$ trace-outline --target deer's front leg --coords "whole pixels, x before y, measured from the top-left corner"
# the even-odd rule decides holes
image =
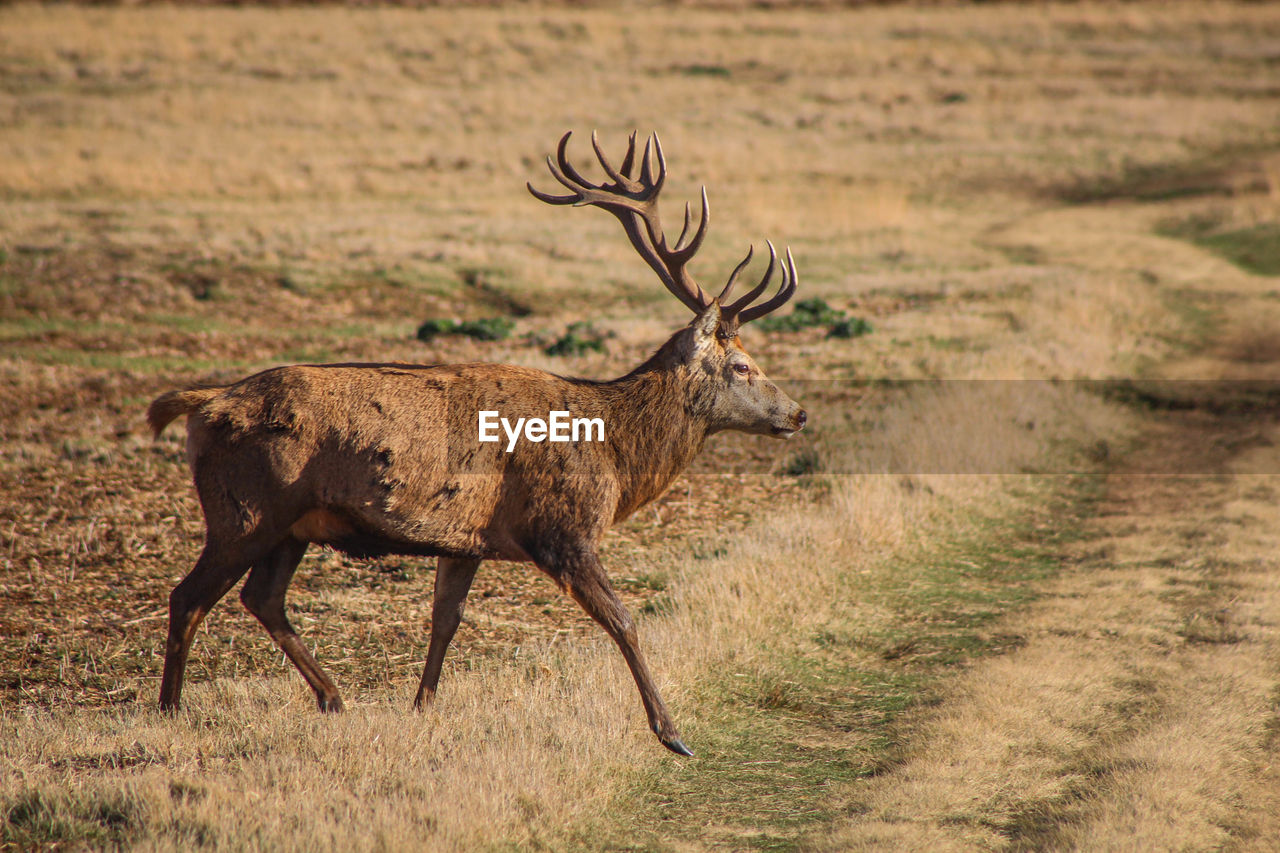
[[[605,629],[618,645],[637,684],[650,726],[664,746],[680,755],[693,756],[692,752],[682,741],[655,686],[639,647],[633,619],[612,588],[601,563],[593,551],[555,560],[555,565],[547,567],[550,575],[562,584],[587,613]]]

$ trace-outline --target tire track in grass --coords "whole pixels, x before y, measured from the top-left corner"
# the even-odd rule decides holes
[[[1280,541],[1277,477],[1264,471],[1280,471],[1280,421],[1270,413],[1230,416],[1168,411],[1153,414],[1145,446],[1106,477],[1106,491],[1086,537],[1063,551],[1076,565],[1049,585],[1045,598],[1005,620],[1006,629],[1027,639],[1022,649],[978,663],[953,686],[946,701],[912,732],[917,748],[892,772],[853,789],[862,812],[812,844],[818,849],[1273,849],[1280,832],[1280,778],[1276,730],[1280,653],[1280,582],[1276,573]]]

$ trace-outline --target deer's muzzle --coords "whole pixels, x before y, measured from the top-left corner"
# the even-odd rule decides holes
[[[772,430],[772,434],[777,437],[788,439],[803,428],[807,422],[807,412],[796,403],[791,413],[787,416],[786,423],[782,425],[774,426]]]

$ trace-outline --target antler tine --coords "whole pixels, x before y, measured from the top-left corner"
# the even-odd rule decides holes
[[[544,202],[556,205],[578,204],[583,201],[583,189],[581,180],[576,184],[565,175],[549,155],[546,160],[549,170],[559,183],[574,192],[567,196],[558,196],[538,190],[530,182],[526,182],[526,187],[535,197]],[[568,167],[568,171],[576,178],[582,178],[567,163],[565,156],[566,146],[572,130],[564,134],[559,143],[558,153],[561,164]]]
[[[739,323],[746,322],[742,317],[746,308],[768,288],[777,267],[777,253],[771,241],[766,241],[769,251],[769,265],[759,283],[742,297],[730,305],[722,307],[724,315],[729,318],[737,318]]]
[[[653,181],[654,193],[659,192],[664,185],[667,173],[665,159],[658,135],[655,131],[646,143],[644,159],[642,166],[641,181],[648,184],[649,154],[650,141],[656,154],[658,169],[657,178]]]
[[[737,282],[739,275],[749,264],[752,259],[755,246],[751,245],[746,256],[737,266],[730,275],[724,288],[716,299],[723,306],[724,302],[731,293]]]
[[[586,188],[592,186],[569,162],[567,156],[567,145],[573,131],[568,131],[562,137],[557,147],[556,159],[562,173],[570,178],[578,187]]]
[[[558,205],[566,205],[579,203],[582,197],[578,194],[564,196],[559,196],[543,192],[535,188],[531,182],[527,182],[526,187],[534,197],[549,204]],[[550,157],[548,161],[550,165]]]
[[[574,193],[570,202],[577,204],[583,204],[591,188],[582,181],[576,181],[570,176],[566,175],[561,165],[560,166],[549,155],[546,159],[547,166],[553,177],[561,184]],[[563,199],[567,197],[555,197]]]
[[[705,185],[701,191],[701,212],[699,224],[686,246],[680,248],[689,225],[688,214],[688,207],[686,204],[686,223],[672,255],[686,261],[694,256],[699,249],[705,237],[710,215]]]
[[[791,251],[789,246],[786,250],[786,262],[783,268],[783,278],[778,290],[767,302],[743,310],[739,315],[739,323],[744,324],[770,313],[785,304],[795,293],[798,285],[798,276]]]
[[[638,131],[633,130],[629,136],[627,153],[624,158],[620,171],[623,176],[630,178],[634,162],[635,148],[636,138]]]
[[[679,250],[683,244],[689,228],[692,223],[691,206],[687,201],[684,208],[684,221],[680,235],[675,244],[675,249]]]
[[[629,147],[623,162],[623,167],[621,171],[615,170],[605,154],[598,140],[598,133],[593,130],[591,137],[592,146],[602,167],[611,179],[615,181],[620,187],[627,187],[632,183],[627,174],[630,170],[634,155],[636,133],[633,131],[629,138]]]

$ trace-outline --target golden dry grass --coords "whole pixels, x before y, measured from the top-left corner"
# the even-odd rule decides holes
[[[982,585],[963,571],[937,576],[938,553],[1047,502],[1062,483],[1015,473],[1092,465],[1072,448],[1125,445],[1135,418],[1073,384],[945,383],[882,391],[851,379],[1079,379],[1150,374],[1203,339],[1234,298],[1262,371],[1269,285],[1196,245],[1161,235],[1162,223],[1206,216],[1222,230],[1276,219],[1275,92],[1268,86],[1280,16],[1267,5],[1068,5],[839,11],[424,10],[8,7],[0,8],[0,392],[4,448],[0,477],[0,623],[13,675],[0,696],[0,793],[6,845],[276,848],[668,847],[795,843],[812,825],[736,808],[711,780],[719,756],[759,765],[758,788],[787,788],[756,744],[726,742],[745,704],[812,751],[832,749],[883,770],[902,756],[871,709],[883,687],[845,686],[834,725],[815,727],[791,669],[807,654],[847,673],[877,672],[919,702],[949,665],[924,664],[931,622],[972,617],[978,656],[1001,647],[982,611],[1003,612],[1024,594],[995,591],[996,604],[946,599]],[[805,292],[872,321],[873,334],[852,340],[748,330],[747,347],[815,416],[798,448],[722,435],[674,492],[616,532],[605,561],[642,619],[642,638],[672,709],[703,764],[679,765],[654,745],[616,650],[526,566],[486,565],[445,673],[439,708],[419,717],[406,710],[423,646],[431,577],[417,560],[356,564],[326,553],[307,558],[290,602],[300,628],[352,697],[350,714],[324,720],[259,629],[229,601],[213,613],[195,646],[189,708],[173,720],[152,711],[166,592],[195,557],[201,528],[174,434],[153,445],[140,419],[147,399],[175,383],[227,379],[281,360],[504,360],[597,377],[625,371],[684,318],[649,278],[608,216],[539,207],[521,184],[550,185],[540,162],[564,128],[597,129],[612,148],[634,127],[663,134],[673,203],[708,185],[715,217],[697,272],[711,282],[764,236],[796,248]],[[1133,812],[1152,822],[1169,809],[1141,791],[1182,790],[1195,774],[1239,780],[1237,799],[1254,798],[1256,733],[1232,727],[1206,738],[1206,761],[1124,781],[1132,792],[1089,818],[1122,834]],[[1012,704],[960,681],[973,730],[1001,749],[1039,736]],[[508,341],[413,340],[421,318],[523,313]],[[1063,786],[1057,764],[994,769],[976,824],[1001,818],[1000,786],[1019,777],[1045,801]],[[1076,727],[1103,724],[1115,682],[1061,679],[1044,696],[1077,696]],[[541,345],[579,318],[613,333],[607,353],[556,359]],[[909,770],[874,790],[895,809],[926,810]],[[811,803],[872,796],[844,782],[804,788],[819,827],[836,819]],[[1078,727],[1048,752],[1060,757],[1107,750]],[[1124,741],[1138,762],[1187,724]],[[863,844],[875,826],[857,820],[814,837]],[[1191,795],[1183,809],[1213,822],[1221,800]],[[802,477],[771,476],[805,454],[822,470]],[[1045,664],[1081,658],[1066,644],[1045,651]],[[1243,673],[1241,697],[1255,696],[1265,677]],[[943,763],[955,739],[930,741]],[[981,708],[1011,708],[998,726]],[[1200,375],[1186,358],[1169,375]],[[918,849],[929,833],[894,836]]]
[[[1194,414],[1178,416],[1147,436],[1148,444],[1109,478],[1107,501],[1075,556],[1079,567],[1048,587],[1045,600],[1001,626],[1023,638],[1017,652],[985,661],[963,675],[942,707],[912,739],[921,746],[909,760],[885,778],[851,791],[862,816],[815,846],[827,849],[1108,849],[1273,849],[1276,836],[1276,653],[1280,638],[1272,617],[1280,591],[1274,565],[1276,518],[1274,423],[1259,441],[1256,422],[1218,421]]]

